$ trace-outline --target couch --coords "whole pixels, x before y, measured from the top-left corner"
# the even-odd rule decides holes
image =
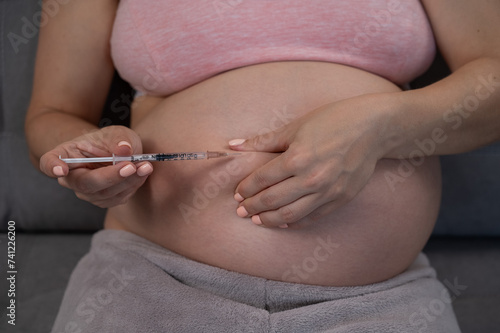
[[[2,37],[0,44],[0,247],[0,332],[49,332],[71,272],[78,261],[88,250],[92,234],[101,227],[105,211],[77,199],[74,193],[59,186],[56,181],[44,176],[31,165],[24,135],[24,116],[29,102],[39,23],[43,15],[38,1],[18,0],[0,0],[0,29]],[[424,251],[437,271],[439,279],[449,288],[454,299],[453,306],[464,333],[500,332],[500,143],[464,154],[441,157],[443,178],[443,198],[437,225]],[[113,124],[127,124],[128,108],[133,90],[117,76],[111,87],[101,122],[102,126]],[[11,286],[5,276],[9,277],[7,240],[9,227],[15,229],[15,282],[16,326],[8,324],[9,303],[12,297],[6,297]],[[427,85],[449,73],[441,58],[437,57],[431,69],[411,85],[416,88]]]

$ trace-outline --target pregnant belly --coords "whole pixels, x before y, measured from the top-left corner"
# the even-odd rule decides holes
[[[233,199],[234,191],[239,182],[254,170],[278,155],[269,153],[245,153],[238,156],[211,160],[162,162],[154,164],[154,171],[146,183],[127,204],[109,209],[105,227],[128,230],[191,259],[226,269],[275,280],[324,285],[360,285],[385,280],[405,270],[424,246],[433,228],[438,211],[440,194],[440,173],[437,158],[427,158],[424,163],[408,170],[409,162],[384,159],[379,162],[370,181],[352,201],[330,214],[301,228],[275,229],[260,227],[236,215],[237,202]],[[226,72],[166,98],[139,104],[133,111],[132,127],[141,137],[145,152],[218,150],[229,151],[228,140],[236,138],[246,138],[275,130],[296,118],[325,104],[362,94],[399,91],[397,87],[382,78],[353,68],[335,64],[308,62],[286,62],[256,65]],[[394,176],[400,177],[397,183],[392,181]]]

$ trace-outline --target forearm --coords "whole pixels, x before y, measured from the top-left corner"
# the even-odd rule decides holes
[[[66,112],[55,110],[45,110],[42,112],[38,112],[34,115],[29,111],[25,126],[25,131],[30,154],[30,158],[35,166],[38,167],[40,157],[45,153],[60,144],[90,131],[97,130],[97,126],[88,121]]]
[[[426,155],[442,155],[466,152],[494,142],[500,139],[500,59],[486,58],[481,58],[465,65],[446,78],[425,88],[399,93],[392,96],[397,106],[390,114],[388,124],[385,130],[385,158],[410,158],[422,153]]]

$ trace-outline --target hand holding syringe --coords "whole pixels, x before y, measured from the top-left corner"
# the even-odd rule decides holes
[[[147,161],[165,161],[188,160],[195,160],[216,158],[225,157],[236,155],[240,155],[240,153],[232,153],[213,151],[208,151],[204,152],[190,152],[170,153],[148,154],[139,154],[128,156],[119,156],[113,155],[109,157],[99,157],[77,158],[59,158],[66,163],[100,163],[111,162],[114,164],[124,161],[136,162]]]
[[[182,161],[193,160],[185,163],[206,164],[202,162],[194,162],[194,160],[231,157],[219,162],[232,161],[236,156],[232,156],[232,151],[228,149],[215,152],[210,151],[192,152],[180,152],[157,154],[162,151],[144,150],[141,138],[137,133],[128,127],[120,126],[108,126],[95,131],[90,131],[69,141],[61,143],[41,156],[39,165],[42,172],[50,177],[56,178],[60,185],[73,191],[79,198],[102,208],[109,208],[126,203],[145,183],[154,172],[155,161]],[[165,169],[157,165],[161,175]],[[207,166],[215,167],[210,161],[206,161]],[[151,181],[158,183],[160,176]]]

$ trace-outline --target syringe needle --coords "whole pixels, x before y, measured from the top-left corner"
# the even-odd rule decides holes
[[[214,151],[207,151],[206,157],[207,159],[214,158],[226,157],[230,156],[239,155],[242,153],[233,153]]]

